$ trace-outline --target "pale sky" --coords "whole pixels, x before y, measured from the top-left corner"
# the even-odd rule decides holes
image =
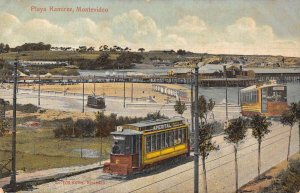
[[[195,52],[234,54],[248,54],[296,56],[300,57],[300,0],[193,0],[91,0],[4,0],[0,0],[0,42],[7,43],[13,47],[28,42],[41,42],[49,43],[53,46],[68,46],[77,47],[81,45],[94,46],[98,49],[100,45],[106,44],[110,46],[117,45],[123,47],[127,46],[135,50],[141,47],[147,50],[162,49],[184,49]],[[50,6],[72,8],[80,7],[84,8],[89,7],[94,8],[101,7],[109,10],[103,13],[91,12],[80,13],[76,12],[53,12],[49,11]],[[31,10],[33,6],[47,9],[45,13],[35,12]]]

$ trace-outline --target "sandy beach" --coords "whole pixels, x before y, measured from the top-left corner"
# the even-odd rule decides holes
[[[163,103],[167,100],[168,96],[154,91],[152,89],[153,84],[139,83],[125,83],[125,97],[131,97],[131,91],[134,98],[145,98],[152,97],[152,99],[158,103]],[[124,83],[85,83],[85,87],[84,90],[85,94],[94,94],[94,85],[95,87],[95,94],[103,96],[113,96],[124,97]],[[45,84],[41,85],[41,91],[50,91],[76,93],[82,93],[83,89],[82,83],[72,85],[58,85],[60,84],[53,85],[49,85]],[[186,88],[181,85],[177,85],[165,84],[166,87],[181,90],[185,90],[188,94],[190,91]],[[36,90],[38,89],[38,85],[36,84],[34,85],[19,85],[19,88],[31,89]]]

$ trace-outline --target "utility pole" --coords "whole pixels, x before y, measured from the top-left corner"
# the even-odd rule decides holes
[[[81,134],[81,147],[80,156],[82,159],[83,155],[83,134]]]
[[[225,81],[226,87],[225,95],[226,105],[226,122],[227,124],[228,116],[228,89],[227,74],[226,65],[223,66],[224,70]]]
[[[83,81],[83,85],[82,90],[83,88],[82,93],[82,104],[83,102],[82,106],[83,104],[82,109],[82,113],[84,113],[84,104],[85,106],[84,101],[84,94],[85,96],[84,91],[85,90],[84,87],[85,87],[84,78],[81,80]]]
[[[192,108],[194,108],[193,104],[194,100],[193,97],[194,99],[193,94],[194,96],[193,90],[194,92],[193,79],[193,74],[191,69],[191,107],[190,105],[191,111],[191,130],[194,135],[194,113],[193,115],[194,109]]]
[[[38,65],[38,106],[40,106],[40,86],[41,82],[40,75],[40,69]]]
[[[16,110],[17,92],[17,74],[18,62],[17,60],[14,64],[14,82],[13,99],[13,120],[12,137],[12,167],[10,183],[12,190],[14,193],[16,190]]]
[[[198,64],[195,68],[195,106],[194,110],[195,122],[194,143],[194,193],[198,193],[199,191],[199,121],[198,102],[198,84],[199,69]]]
[[[102,157],[102,153],[103,149],[102,145],[103,143],[102,132],[101,125],[100,127],[100,165],[101,167]]]
[[[237,90],[238,94],[237,92],[238,96],[238,106],[240,106],[240,94],[239,89],[240,91],[239,87],[239,83],[237,83]]]
[[[95,89],[96,91],[95,84],[96,84],[95,75],[94,76],[94,95],[96,95]]]
[[[133,81],[131,84],[131,103],[133,103]]]
[[[123,97],[124,101],[123,99],[123,104],[124,110],[126,106],[125,102],[126,98],[125,93],[125,72],[123,71],[123,77],[124,87],[123,91],[124,95]],[[123,70],[124,70],[124,64],[123,66]]]

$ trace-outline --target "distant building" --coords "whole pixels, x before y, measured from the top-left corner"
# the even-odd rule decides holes
[[[22,66],[68,66],[69,64],[69,62],[67,61],[19,61]]]

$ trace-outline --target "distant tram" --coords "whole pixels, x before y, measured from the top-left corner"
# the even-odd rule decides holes
[[[251,116],[255,114],[262,114],[268,117],[279,117],[286,110],[288,106],[287,101],[287,89],[286,85],[279,84],[275,83],[270,83],[272,84],[255,85],[245,88],[240,91],[241,95],[241,114],[244,116]]]
[[[110,162],[104,164],[103,172],[121,176],[130,176],[131,174],[138,173],[152,169],[157,165],[164,162],[176,159],[176,158],[189,156],[189,152],[188,125],[185,123],[183,118],[176,117],[169,119],[161,119],[150,121],[139,122],[134,124],[130,124],[117,127],[117,131],[111,133],[115,141],[110,156]]]
[[[90,95],[89,97],[88,95],[87,105],[88,107],[100,109],[104,109],[106,108],[105,101],[104,97],[98,97],[94,95]]]

